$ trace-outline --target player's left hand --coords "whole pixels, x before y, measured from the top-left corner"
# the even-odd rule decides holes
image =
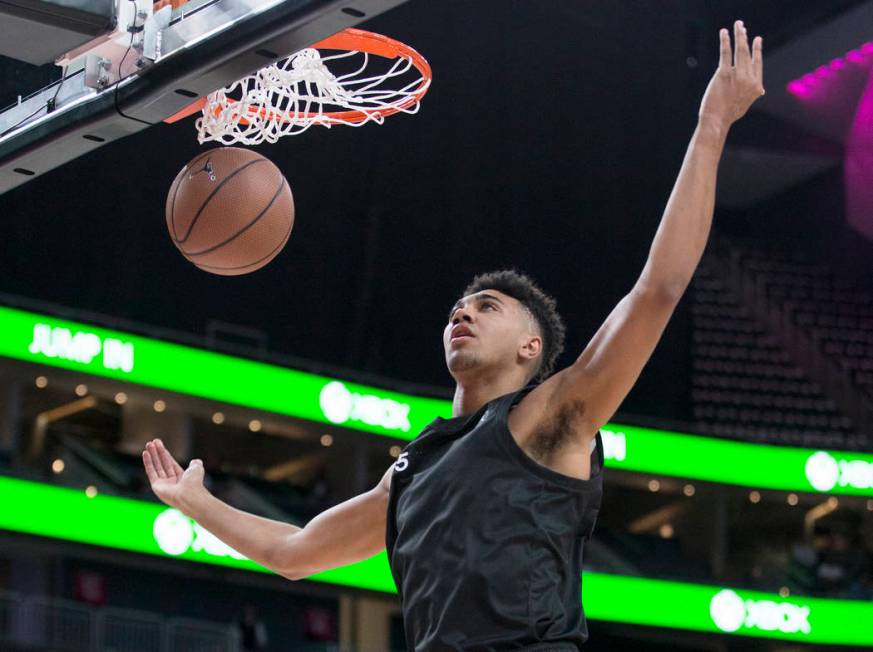
[[[719,65],[705,92],[698,115],[701,120],[714,120],[718,126],[726,129],[745,114],[752,103],[765,93],[763,86],[763,71],[762,36],[755,37],[750,50],[746,29],[742,21],[737,20],[734,25],[734,43],[735,53],[731,51],[730,37],[727,29],[720,30],[720,56]]]

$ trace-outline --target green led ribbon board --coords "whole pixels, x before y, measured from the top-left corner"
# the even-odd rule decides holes
[[[873,455],[757,444],[623,425],[609,424],[602,429],[606,466],[631,471],[665,475],[763,489],[873,496]]]
[[[170,391],[277,413],[410,440],[437,416],[451,417],[451,406],[448,401],[405,395],[255,361],[85,325],[0,306],[0,355],[41,364],[73,370]]]
[[[8,308],[0,307],[0,356],[92,374],[170,391],[411,441],[433,418],[451,416],[451,402],[402,394],[268,364]],[[873,496],[873,455],[762,445],[610,423],[602,430],[607,467],[764,489]]]
[[[788,598],[757,592],[712,586],[588,572],[582,577],[585,610],[590,619],[680,629],[827,644],[873,645],[873,603],[832,599]],[[271,572],[234,551],[180,512],[155,503],[103,495],[88,497],[86,492],[0,476],[0,529],[140,553],[261,572]],[[316,575],[308,579],[332,584],[391,593],[396,592],[385,552],[363,562]]]

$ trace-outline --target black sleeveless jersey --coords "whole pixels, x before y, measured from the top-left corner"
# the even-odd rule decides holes
[[[388,510],[386,543],[391,570],[400,595],[408,649],[415,652],[528,650],[547,651],[577,650],[589,637],[581,601],[581,577],[584,544],[592,532],[602,497],[603,442],[598,431],[592,453],[590,480],[580,480],[553,471],[533,460],[517,444],[507,426],[508,412],[533,387],[494,399],[472,415],[448,419],[438,418],[404,449],[393,469]]]

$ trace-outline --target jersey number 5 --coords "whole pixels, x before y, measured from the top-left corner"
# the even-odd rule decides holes
[[[408,452],[404,452],[399,455],[397,462],[393,465],[396,472],[401,472],[407,468],[409,463],[408,457],[409,453]]]

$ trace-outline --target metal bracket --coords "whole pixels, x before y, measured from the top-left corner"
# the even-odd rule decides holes
[[[110,83],[112,60],[96,55],[87,55],[85,59],[85,71],[84,86],[98,90],[104,90]]]
[[[154,13],[147,18],[144,26],[144,30],[142,54],[143,58],[153,62],[161,55],[161,51],[163,31],[169,26],[172,15],[172,6],[166,5],[158,11]]]

